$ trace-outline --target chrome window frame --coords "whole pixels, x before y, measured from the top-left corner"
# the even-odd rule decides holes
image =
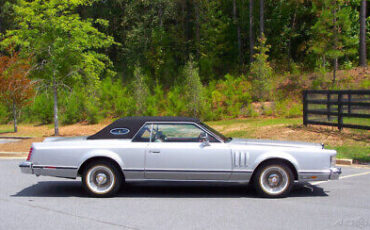
[[[136,138],[142,128],[149,124],[150,124],[150,131],[151,133],[152,134],[154,124],[190,124],[194,125],[199,128],[206,133],[214,138],[217,142],[213,142],[216,143],[224,143],[224,141],[219,137],[215,134],[210,131],[197,123],[193,122],[189,122],[183,121],[185,122],[179,121],[175,121],[177,122],[171,121],[148,121],[143,124],[131,140],[132,143],[135,138]],[[150,136],[149,142],[140,142],[143,143],[153,143],[152,140],[152,135],[151,135]],[[184,143],[195,143],[193,142],[181,142]],[[175,142],[174,142],[172,143],[177,143]]]

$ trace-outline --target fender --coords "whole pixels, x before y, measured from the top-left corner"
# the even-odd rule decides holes
[[[124,164],[122,160],[117,153],[114,152],[109,150],[93,150],[84,154],[82,158],[80,160],[78,164],[78,169],[80,169],[81,165],[88,160],[94,157],[106,157],[111,159],[118,163],[122,171],[124,168]]]
[[[296,169],[298,172],[299,166],[299,165],[297,161],[292,155],[285,152],[278,152],[274,151],[272,152],[267,152],[262,154],[258,156],[254,163],[253,162],[251,169],[252,167],[253,171],[257,168],[260,163],[266,160],[276,158],[289,161],[289,162],[293,164],[293,165]]]

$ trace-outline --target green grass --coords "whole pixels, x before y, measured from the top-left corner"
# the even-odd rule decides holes
[[[341,146],[328,146],[325,148],[330,149],[335,149],[337,152],[337,158],[347,158],[360,161],[361,162],[370,162],[370,147],[364,146],[354,146],[345,145]]]
[[[275,125],[279,125],[283,124],[288,125],[293,125],[302,124],[302,118],[251,118],[247,119],[239,119],[227,120],[217,121],[207,122],[210,126],[215,125],[224,125],[243,124],[247,124],[258,127]]]
[[[5,128],[0,128],[0,134],[5,133],[13,132],[15,130],[13,128],[9,128],[3,127]]]

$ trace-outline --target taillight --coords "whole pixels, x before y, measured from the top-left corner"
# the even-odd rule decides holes
[[[27,161],[30,161],[33,149],[32,146],[29,151],[28,158],[27,156]]]

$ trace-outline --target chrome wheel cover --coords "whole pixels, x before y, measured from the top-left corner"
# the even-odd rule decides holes
[[[259,179],[259,183],[261,187],[264,192],[270,195],[279,195],[283,193],[287,188],[289,185],[290,181],[288,174],[282,167],[278,166],[272,166],[268,167],[263,170]]]
[[[115,177],[113,172],[109,167],[102,165],[97,165],[93,167],[88,170],[87,174],[86,183],[89,189],[93,192],[97,194],[104,194],[109,192],[113,189],[115,182]]]

